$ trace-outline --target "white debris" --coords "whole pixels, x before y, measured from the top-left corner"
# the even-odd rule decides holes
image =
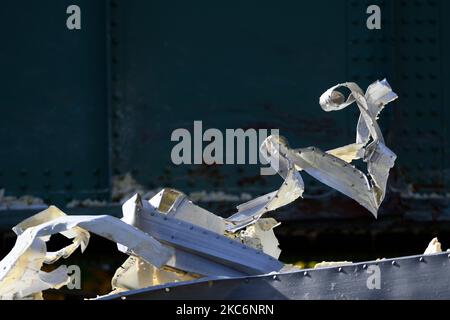
[[[87,248],[89,237],[88,230],[108,239],[121,244],[127,249],[126,253],[137,255],[156,266],[161,267],[173,256],[173,249],[166,246],[153,239],[152,237],[112,216],[67,216],[56,207],[51,206],[46,210],[22,222],[13,229],[18,236],[16,243],[12,250],[0,263],[0,299],[21,299],[33,295],[50,288],[59,288],[69,282],[70,278],[65,267],[61,267],[51,272],[46,273],[41,270],[43,263],[52,264],[62,257],[67,259],[80,245],[82,252]],[[68,238],[73,239],[73,243],[55,252],[47,252],[46,243],[52,235],[58,233]]]
[[[270,218],[258,220],[255,224],[247,226],[245,230],[240,231],[239,237],[242,241],[245,244],[262,251],[267,254],[277,259],[279,258],[281,251],[278,246],[279,246],[279,242],[274,233],[273,229],[281,224],[274,219]]]
[[[303,195],[304,184],[299,171],[304,171],[321,182],[329,186],[355,200],[377,217],[377,211],[385,197],[386,185],[390,169],[394,166],[396,155],[386,146],[380,129],[377,123],[378,116],[386,104],[398,98],[392,90],[387,81],[383,80],[373,83],[364,94],[359,86],[354,83],[346,83],[335,86],[326,91],[320,98],[320,104],[323,110],[327,112],[341,110],[355,102],[361,114],[358,121],[357,128],[356,142],[352,144],[325,152],[315,147],[296,149],[291,149],[286,139],[280,136],[271,136],[266,139],[261,146],[261,152],[274,170],[285,179],[283,185],[276,191],[252,200],[237,207],[238,212],[227,219],[229,223],[228,230],[234,232],[256,222],[265,213],[275,210],[292,202]],[[356,159],[363,159],[367,164],[368,176],[349,163]],[[337,89],[344,87],[349,89],[351,93],[347,99]]]
[[[158,211],[174,217],[178,219],[192,223],[219,234],[224,234],[225,230],[225,221],[220,217],[192,203],[182,192],[172,189],[164,189],[148,201],[153,206],[158,209]]]
[[[435,239],[432,239],[425,251],[424,254],[425,255],[429,255],[439,253],[443,252],[442,251],[441,244],[438,240],[438,238],[433,238]]]
[[[281,270],[283,264],[267,255],[260,250],[255,250],[247,245],[239,245],[237,241],[231,241],[224,233],[224,222],[222,218],[218,217],[213,218],[213,214],[192,204],[181,193],[169,188],[148,201],[143,200],[137,195],[128,200],[122,207],[124,216],[123,221],[137,227],[147,233],[155,236],[157,240],[167,244],[175,249],[174,258],[169,261],[167,266],[181,270],[205,276],[225,276],[252,275]],[[190,210],[199,213],[198,221],[191,221],[192,216]],[[181,203],[180,215],[184,220],[178,218],[178,208]]]
[[[249,201],[237,207],[238,212],[227,219],[228,225],[228,231],[235,232],[257,221],[266,213],[275,210],[292,202],[303,195],[304,183],[302,178],[295,168],[293,162],[280,155],[277,147],[268,149],[267,140],[262,144],[261,149],[262,154],[267,154],[267,160],[271,165],[285,180],[278,190]],[[277,136],[270,136],[279,143],[284,138]]]
[[[0,210],[15,209],[15,210],[24,209],[42,209],[46,207],[46,206],[43,200],[37,197],[29,195],[24,195],[19,197],[9,196],[5,196],[5,189],[0,189]]]

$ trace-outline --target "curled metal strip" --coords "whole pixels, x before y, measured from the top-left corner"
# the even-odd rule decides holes
[[[355,200],[367,209],[376,217],[379,207],[384,199],[389,171],[394,165],[397,156],[386,146],[380,127],[377,122],[378,117],[385,105],[398,98],[386,80],[376,82],[369,86],[365,94],[357,84],[351,82],[337,85],[326,91],[320,98],[320,104],[323,110],[328,112],[341,110],[355,103],[360,110],[355,143],[324,152],[315,147],[299,149],[291,149],[286,139],[280,136],[270,136],[262,144],[261,151],[271,165],[285,180],[284,184],[276,191],[252,200],[237,207],[238,212],[227,219],[229,232],[235,232],[257,221],[264,213],[275,210],[294,201],[303,194],[304,184],[299,172],[303,170],[316,179]],[[368,175],[351,165],[351,161],[362,159],[367,165]],[[347,98],[337,89],[345,88],[351,92]]]
[[[329,112],[344,109],[355,101],[361,113],[357,126],[357,134],[355,144],[344,147],[347,151],[353,148],[352,155],[345,160],[349,162],[362,157],[367,164],[368,173],[371,179],[370,192],[372,194],[371,205],[367,206],[362,204],[367,208],[376,216],[378,209],[385,197],[386,187],[390,169],[394,166],[396,155],[386,145],[380,128],[377,122],[378,116],[387,104],[397,99],[397,94],[393,91],[386,79],[376,82],[369,86],[365,94],[363,94],[361,88],[354,83],[346,83],[335,86],[325,92],[320,99],[320,104],[323,110]],[[351,92],[345,103],[343,94],[336,90],[340,88],[347,88]],[[357,201],[357,197],[350,196]],[[348,153],[342,152],[348,156]]]
[[[296,169],[294,163],[282,153],[281,154],[278,145],[287,143],[283,137],[279,136],[270,136],[278,142],[272,145],[272,140],[266,139],[262,144],[260,148],[263,155],[270,164],[273,169],[277,171],[279,175],[285,179],[284,182],[278,190],[251,200],[237,207],[238,212],[227,219],[227,231],[231,232],[235,232],[259,220],[263,214],[277,209],[288,204],[302,196],[304,189],[304,183],[302,177]]]

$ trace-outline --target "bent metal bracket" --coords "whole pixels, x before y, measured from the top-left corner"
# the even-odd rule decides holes
[[[175,282],[236,277],[267,274],[273,272],[285,272],[293,269],[279,261],[280,250],[273,229],[280,224],[273,219],[262,219],[264,214],[293,202],[303,194],[304,183],[300,173],[305,172],[321,182],[357,201],[375,216],[385,196],[388,175],[397,157],[385,144],[377,119],[384,106],[398,97],[385,80],[373,83],[365,93],[354,83],[340,84],[329,89],[320,97],[320,104],[323,110],[328,112],[341,110],[355,103],[360,112],[355,143],[324,152],[315,147],[295,149],[290,147],[286,139],[280,136],[270,136],[261,144],[261,151],[273,168],[285,180],[279,189],[238,206],[237,213],[225,219],[194,204],[181,192],[171,189],[164,189],[150,200],[146,201],[136,194],[122,206],[123,218],[119,219],[109,216],[67,216],[54,205],[12,228],[18,237],[12,251],[0,262],[0,299],[42,299],[42,291],[51,288],[59,288],[69,283],[70,279],[64,265],[51,272],[41,271],[43,264],[51,264],[62,258],[68,258],[79,246],[83,252],[88,244],[90,231],[117,243],[119,250],[130,256],[118,270],[112,280],[112,294],[126,291]],[[57,252],[47,252],[46,242],[57,232],[74,241]],[[356,159],[362,159],[367,165],[367,175],[350,164]],[[347,99],[340,90],[345,87],[350,93]]]

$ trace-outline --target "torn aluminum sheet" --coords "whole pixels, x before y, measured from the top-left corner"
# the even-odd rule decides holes
[[[255,223],[249,226],[245,229],[240,231],[237,236],[243,243],[256,249],[260,250],[269,255],[277,259],[278,259],[281,253],[278,240],[275,235],[273,229],[281,224],[271,217],[266,219],[260,219]]]
[[[355,102],[360,110],[360,115],[357,126],[356,143],[324,152],[315,147],[300,149],[291,149],[286,139],[280,136],[270,136],[262,143],[261,152],[274,169],[286,180],[279,190],[253,200],[238,206],[238,212],[226,220],[230,223],[227,230],[234,232],[255,222],[265,213],[279,208],[295,200],[303,194],[304,184],[298,171],[304,171],[318,180],[355,200],[367,209],[376,217],[379,208],[385,196],[387,181],[390,169],[394,166],[396,155],[386,146],[380,129],[377,122],[378,117],[385,105],[397,99],[397,95],[393,92],[387,81],[383,80],[370,85],[365,94],[356,83],[347,83],[336,85],[325,92],[320,99],[320,104],[323,110],[328,112],[341,110]],[[353,160],[362,159],[366,162],[370,181],[365,174],[350,164]],[[336,89],[347,88],[351,93],[347,99]]]
[[[14,248],[0,263],[0,298],[7,299],[41,298],[41,291],[51,288],[59,288],[70,281],[66,267],[62,266],[49,273],[41,271],[43,264],[52,264],[62,257],[67,259],[80,245],[82,252],[87,247],[90,231],[118,243],[119,250],[132,256],[117,270],[112,282],[115,292],[171,282],[190,280],[205,276],[224,277],[252,275],[282,270],[284,264],[276,260],[279,255],[278,242],[271,230],[278,225],[274,219],[263,219],[242,238],[231,239],[225,236],[225,220],[195,205],[181,192],[170,189],[164,189],[149,201],[143,201],[137,194],[123,205],[123,221],[110,216],[67,216],[57,208],[52,206],[30,218],[25,220],[13,228],[18,237]],[[73,243],[56,252],[47,252],[46,243],[54,233],[60,233],[69,239],[73,239]],[[245,245],[252,239],[257,240],[257,245]],[[265,251],[270,251],[271,255],[265,255]],[[141,228],[142,232],[133,226]]]
[[[275,236],[273,229],[280,224],[273,219],[261,219],[254,225],[248,226],[248,228],[234,234],[226,231],[226,222],[223,218],[208,211],[194,204],[188,199],[186,195],[179,191],[169,188],[164,189],[148,201],[158,211],[167,215],[196,225],[232,239],[236,239],[249,246],[265,253],[277,259],[282,251],[278,247],[279,243]]]
[[[327,112],[335,111],[343,109],[355,102],[360,110],[360,115],[357,126],[356,143],[328,152],[335,157],[350,163],[354,160],[362,158],[367,163],[367,167],[371,180],[370,184],[366,179],[361,179],[364,183],[358,191],[366,193],[365,197],[355,197],[355,193],[352,189],[350,197],[358,201],[376,216],[378,209],[385,197],[386,187],[390,169],[394,166],[396,156],[386,145],[380,128],[377,122],[380,113],[388,103],[392,102],[399,97],[394,92],[385,78],[384,80],[376,82],[369,86],[364,96],[360,87],[354,83],[346,83],[335,86],[326,91],[320,98],[320,104],[323,110]],[[336,90],[340,88],[346,88],[350,90],[350,94],[346,101],[343,94]],[[327,179],[319,175],[324,181],[327,185]],[[336,190],[343,192],[344,188]],[[366,187],[370,188],[367,194]],[[353,172],[357,174],[361,173],[360,172]],[[356,183],[353,188],[356,188]]]
[[[83,252],[87,246],[89,238],[89,231],[121,244],[126,253],[138,256],[157,267],[163,266],[173,255],[173,249],[162,244],[143,232],[111,216],[67,216],[56,207],[51,206],[46,210],[22,222],[13,229],[18,236],[16,243],[12,250],[0,263],[0,299],[19,299],[38,294],[42,291],[51,288],[58,288],[68,283],[70,278],[65,267],[61,267],[51,272],[41,272],[42,265],[54,263],[61,257],[68,258],[79,246]],[[56,252],[47,252],[45,242],[49,241],[51,236],[58,232],[69,239],[73,239],[73,243]]]
[[[290,159],[280,156],[276,144],[273,149],[269,149],[270,146],[265,142],[269,141],[266,139],[261,146],[260,151],[266,158],[273,169],[277,171],[279,175],[283,177],[285,181],[278,190],[262,196],[240,205],[237,207],[238,212],[225,220],[228,222],[227,229],[230,232],[235,232],[257,221],[261,216],[267,212],[275,210],[292,202],[303,195],[304,187],[304,183],[302,178],[296,169],[294,164]],[[277,136],[273,139],[285,140],[283,137]]]
[[[261,274],[280,270],[284,265],[271,256],[225,236],[210,230],[220,227],[221,218],[213,221],[218,225],[211,224],[208,228],[176,218],[176,214],[169,208],[177,208],[177,203],[179,196],[167,197],[164,204],[161,203],[161,194],[148,201],[142,200],[139,195],[135,195],[123,205],[124,221],[151,235],[156,239],[174,248],[174,257],[167,262],[167,266],[180,270],[204,276],[236,276]],[[158,204],[164,211],[159,211],[157,207],[151,204]],[[206,216],[210,214],[203,212]]]
[[[438,238],[433,238],[426,249],[424,253],[424,255],[429,255],[439,253],[443,252],[442,251],[441,243],[438,240]]]
[[[188,199],[186,195],[179,191],[172,189],[163,189],[163,190],[150,199],[149,203],[160,212],[172,217],[188,222],[192,223],[216,233],[223,235],[226,229],[225,222],[222,218],[194,204]]]

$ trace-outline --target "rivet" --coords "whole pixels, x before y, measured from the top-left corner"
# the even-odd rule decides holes
[[[422,257],[420,257],[419,260],[419,262],[424,262],[424,258]]]
[[[308,272],[306,270],[303,274],[304,276],[308,276]]]
[[[341,272],[339,273],[343,272],[343,271],[342,267],[339,267],[338,272]]]
[[[450,258],[450,253],[448,256],[449,260]]]
[[[121,299],[122,300],[126,300],[126,296],[122,296]]]
[[[277,276],[275,274],[273,277],[273,280],[276,280],[277,278]]]
[[[367,265],[365,263],[362,267],[363,269],[367,269]]]
[[[396,261],[394,259],[391,264],[394,266],[396,265]]]
[[[166,292],[170,292],[170,288],[165,288],[165,290]]]

